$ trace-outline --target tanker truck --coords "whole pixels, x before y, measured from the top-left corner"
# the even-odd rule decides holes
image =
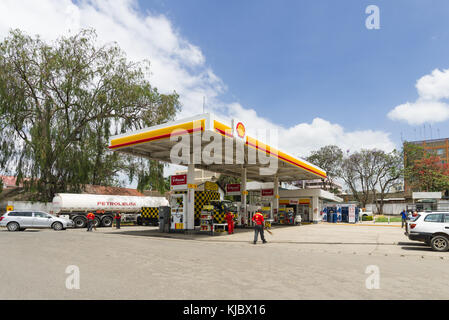
[[[87,223],[86,214],[92,211],[95,215],[95,219],[94,223],[96,227],[104,226],[105,227],[111,227],[113,222],[113,217],[116,211],[122,213],[122,221],[136,221],[138,215],[142,207],[156,207],[168,205],[168,200],[163,197],[150,197],[128,196],[106,195],[82,194],[60,193],[54,195],[52,203],[53,207],[53,214],[60,216],[64,216],[72,220],[76,228],[81,228],[86,227]]]

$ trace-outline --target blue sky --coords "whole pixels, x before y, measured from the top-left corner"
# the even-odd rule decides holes
[[[397,105],[417,99],[416,81],[436,68],[449,69],[449,1],[440,0],[352,1],[283,1],[261,0],[229,1],[199,0],[151,0],[139,2],[142,10],[166,15],[183,36],[200,48],[214,72],[226,83],[228,90],[221,96],[224,101],[238,101],[244,106],[256,109],[258,114],[286,126],[292,126],[299,122],[309,122],[317,116],[356,130],[371,129],[391,132],[391,139],[398,145],[402,131],[404,138],[414,139],[416,127],[418,139],[422,125],[414,126],[388,119],[386,114]],[[365,28],[365,7],[375,3],[380,9],[381,30],[369,30]],[[439,128],[441,137],[449,136],[449,130],[445,122],[432,125],[434,138],[438,135],[435,128]],[[431,134],[426,126],[428,139]]]
[[[259,0],[60,0],[1,0],[0,5],[0,39],[6,36],[11,28],[19,28],[30,34],[38,34],[47,41],[82,28],[95,28],[99,43],[117,42],[131,61],[147,59],[151,62],[150,82],[162,92],[178,91],[183,108],[178,118],[201,113],[203,96],[207,97],[208,110],[220,116],[242,120],[251,133],[252,128],[277,129],[280,137],[279,148],[297,156],[307,156],[310,152],[328,144],[336,144],[344,150],[354,151],[363,148],[378,148],[388,151],[401,146],[401,135],[408,140],[421,139],[426,125],[426,138],[430,138],[429,124],[433,129],[432,137],[449,137],[449,43],[449,0],[341,0],[294,0],[289,1]],[[367,5],[377,5],[380,10],[380,30],[368,30],[365,26]]]

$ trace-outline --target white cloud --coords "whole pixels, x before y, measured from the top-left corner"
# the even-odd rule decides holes
[[[239,103],[228,104],[228,117],[234,117],[246,123],[248,128],[248,133],[254,135],[258,134],[257,129],[274,129],[278,131],[278,147],[294,155],[306,156],[312,151],[326,145],[332,144],[337,145],[345,151],[347,150],[354,151],[364,148],[378,148],[386,151],[390,151],[394,149],[396,145],[389,139],[389,133],[381,131],[366,130],[354,131],[347,131],[341,126],[320,118],[316,118],[310,123],[301,123],[289,128],[278,125],[267,119],[258,116],[256,111],[252,109],[245,109]]]
[[[443,122],[449,119],[449,104],[443,100],[449,98],[449,69],[441,71],[438,69],[434,69],[431,74],[423,76],[417,81],[416,86],[419,97],[415,102],[408,102],[397,106],[388,113],[388,117],[393,120],[404,121],[411,125],[419,125],[425,123]]]
[[[10,28],[19,28],[30,34],[39,34],[44,40],[53,40],[63,33],[76,32],[81,28],[96,28],[99,40],[106,42],[117,42],[131,60],[139,60],[148,59],[151,63],[150,81],[162,92],[170,92],[175,90],[179,93],[183,108],[179,118],[202,113],[203,96],[207,97],[207,109],[227,118],[237,118],[245,121],[250,132],[252,128],[267,128],[278,129],[279,137],[288,137],[280,140],[280,147],[293,155],[306,155],[311,151],[328,144],[335,144],[352,151],[362,148],[375,147],[389,151],[395,147],[386,132],[367,130],[361,131],[347,131],[339,125],[317,117],[310,123],[300,123],[288,129],[259,116],[254,109],[245,108],[238,103],[222,103],[219,95],[226,91],[226,86],[207,64],[201,49],[185,39],[166,16],[150,12],[140,12],[136,0],[126,0],[103,1],[97,0],[80,0],[76,4],[69,0],[1,0],[0,5],[0,39],[6,36]],[[427,82],[423,82],[423,90],[433,95],[437,94],[426,89]]]

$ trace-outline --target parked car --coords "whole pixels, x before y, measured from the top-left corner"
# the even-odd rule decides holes
[[[361,211],[360,210],[359,215],[363,217],[373,216],[373,212],[371,211]]]
[[[23,231],[27,228],[51,228],[57,231],[64,230],[68,227],[73,227],[74,225],[73,221],[63,218],[56,217],[47,213],[43,212],[19,211],[10,211],[0,217],[0,226],[4,226],[10,231]]]
[[[423,242],[432,247],[433,250],[443,252],[449,250],[449,212],[420,212],[407,222],[405,234],[410,240],[419,241]]]

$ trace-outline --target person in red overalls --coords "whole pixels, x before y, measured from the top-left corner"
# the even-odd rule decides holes
[[[92,227],[94,226],[94,222],[95,216],[92,212],[89,212],[87,215],[87,231],[92,231]]]
[[[228,211],[226,215],[226,219],[228,226],[228,234],[233,234],[234,232],[234,217],[233,213],[229,212]]]
[[[121,217],[121,216],[120,212],[116,212],[115,216],[114,217],[114,218],[116,222],[116,229],[120,229]]]
[[[254,223],[255,221],[255,229],[254,242],[252,243],[256,244],[258,239],[258,234],[260,233],[263,244],[264,243],[268,242],[265,240],[264,233],[264,217],[262,213],[258,212],[257,212],[253,215],[252,220]]]

